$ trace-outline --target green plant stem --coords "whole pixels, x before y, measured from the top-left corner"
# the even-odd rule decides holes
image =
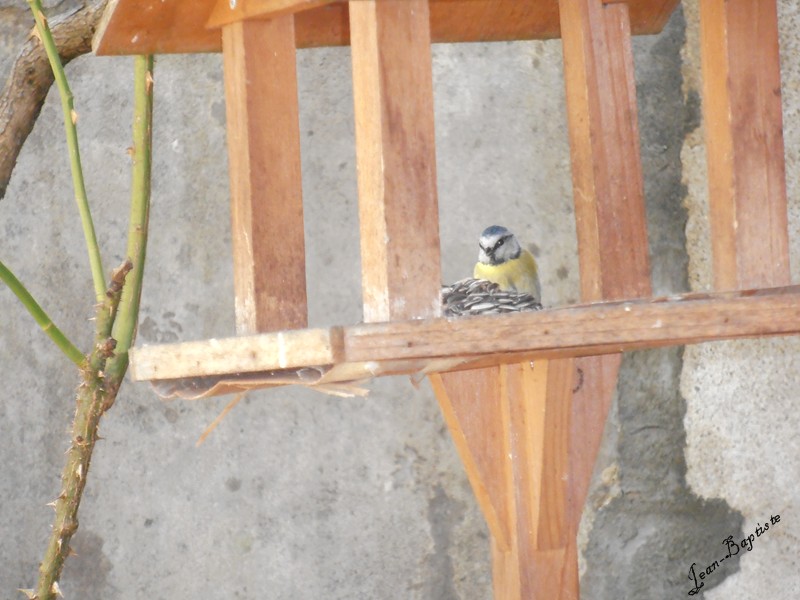
[[[51,65],[59,92],[61,102],[75,197],[78,207],[88,252],[96,299],[97,303],[101,301],[106,290],[105,279],[99,247],[96,236],[85,187],[79,149],[76,123],[77,115],[74,109],[73,98],[55,42],[42,9],[41,0],[28,0],[36,25],[37,30]]]
[[[81,370],[82,380],[78,393],[76,414],[73,422],[72,441],[62,478],[62,491],[54,503],[56,517],[42,564],[36,591],[26,591],[30,597],[39,600],[53,600],[59,592],[58,584],[69,549],[70,539],[78,529],[78,511],[102,415],[113,405],[128,365],[128,350],[135,336],[139,307],[149,219],[153,64],[153,57],[135,57],[134,140],[131,212],[128,234],[128,260],[112,274],[111,285],[96,308],[95,321],[95,346]]]
[[[128,351],[134,340],[137,327],[145,260],[150,208],[153,89],[153,75],[154,62],[152,56],[136,56],[134,67],[134,102],[131,205],[128,233],[127,255],[133,264],[133,269],[127,280],[113,330],[113,336],[117,342],[115,357],[108,362],[107,376],[120,383],[128,367]]]
[[[108,380],[104,374],[105,365],[113,354],[116,344],[111,335],[113,323],[121,297],[126,276],[132,268],[131,262],[127,261],[113,273],[109,289],[104,294],[103,301],[96,306],[95,319],[95,342],[94,347],[81,371],[82,381],[78,390],[76,411],[73,423],[71,442],[66,464],[62,473],[62,491],[53,503],[56,514],[45,555],[40,567],[40,574],[35,594],[28,596],[39,600],[53,600],[59,593],[58,584],[64,563],[70,551],[70,540],[78,528],[78,511],[86,481],[94,446],[98,438],[98,429],[100,418],[113,402],[119,387],[117,383]]]
[[[54,323],[25,287],[7,267],[4,263],[0,260],[0,279],[7,285],[33,317],[36,322],[41,328],[68,358],[80,368],[83,364],[85,357],[81,352]]]

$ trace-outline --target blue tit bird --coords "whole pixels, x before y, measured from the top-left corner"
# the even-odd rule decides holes
[[[541,302],[541,289],[536,260],[530,252],[522,248],[514,234],[504,227],[494,225],[485,229],[479,238],[479,260],[475,265],[473,275],[474,279],[487,280],[497,284],[502,291],[530,294],[536,301]]]

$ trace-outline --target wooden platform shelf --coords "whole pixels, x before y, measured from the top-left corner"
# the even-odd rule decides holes
[[[338,383],[387,375],[440,372],[528,360],[600,355],[661,346],[689,344],[713,340],[774,335],[800,334],[800,285],[740,292],[691,294],[666,298],[597,303],[516,314],[374,323],[351,326],[285,331],[220,339],[137,347],[132,351],[133,377],[137,380],[171,380],[205,378],[205,383],[227,380],[233,388],[238,377],[244,386],[258,379],[268,386],[270,376],[286,384]],[[231,389],[223,386],[217,393],[227,393]]]
[[[294,383],[338,392],[362,379],[398,373],[427,374],[490,530],[494,600],[577,600],[579,592],[577,532],[624,350],[724,339],[800,333],[800,286],[791,287],[776,0],[701,0],[703,88],[715,292],[654,299],[652,293],[631,35],[660,32],[679,0],[120,0],[111,0],[93,45],[98,54],[223,51],[230,180],[236,338],[134,348],[131,369],[137,379],[154,381],[161,393],[189,398]],[[519,314],[446,320],[439,317],[441,281],[431,43],[560,38],[562,44],[582,305]],[[296,48],[344,44],[351,45],[360,231],[363,325],[308,330]]]

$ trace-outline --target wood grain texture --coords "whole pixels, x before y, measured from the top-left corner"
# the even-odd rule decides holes
[[[508,391],[506,399],[509,405],[514,477],[517,559],[520,565],[520,599],[565,599],[578,597],[565,593],[574,582],[563,581],[566,548],[572,534],[567,503],[571,474],[569,470],[568,451],[570,439],[571,402],[574,374],[573,362],[570,358],[550,361],[544,360],[507,365]],[[577,594],[577,579],[573,589]]]
[[[205,29],[205,24],[216,0],[175,1],[165,2],[161,0],[110,0],[92,43],[93,51],[99,55],[125,55],[179,53],[222,52],[221,31]]]
[[[482,510],[486,516],[491,534],[494,598],[506,600],[577,600],[577,571],[566,566],[566,559],[574,556],[568,549],[572,531],[568,506],[569,479],[570,405],[574,372],[571,360],[536,360],[473,370],[431,375],[431,380]]]
[[[626,5],[618,4],[603,6],[599,0],[561,0],[562,36],[577,230],[578,234],[582,297],[585,301],[645,296],[651,292],[643,184],[641,168],[634,74]]]
[[[272,19],[283,16],[304,11],[326,5],[339,0],[238,0],[232,8],[230,0],[217,0],[206,25],[207,28],[217,28],[233,22],[257,18],[265,18]]]
[[[572,414],[570,424],[569,471],[570,473],[568,510],[575,535],[582,515],[608,415],[616,390],[622,355],[618,354],[577,357],[574,361],[577,377],[576,390],[572,399]]]
[[[112,0],[102,27],[95,38],[94,47],[97,54],[152,54],[198,52],[217,52],[221,50],[220,30],[205,28],[218,0],[175,0],[168,2],[157,0]],[[431,33],[433,42],[456,42],[499,41],[558,38],[561,34],[557,0],[431,0]],[[310,10],[305,10],[296,14],[296,43],[298,48],[347,45],[350,37],[348,8],[346,2],[335,2]],[[634,34],[651,34],[660,32],[680,0],[629,0],[631,26]],[[303,0],[262,0],[281,2],[295,2]]]
[[[788,244],[787,205],[781,99],[781,88],[776,1],[772,0],[742,0],[735,2],[709,0],[700,3],[703,80],[703,104],[707,151],[714,276],[716,289],[730,289],[784,285],[790,282]]]
[[[582,300],[644,297],[651,293],[649,255],[639,137],[629,6],[624,4],[602,5],[596,0],[561,0],[562,35],[579,252]],[[559,573],[560,579],[551,597],[577,600],[579,593],[576,537],[608,414],[616,387],[620,355],[577,357],[573,363],[579,384],[570,398],[569,444],[561,459],[567,461],[568,487],[564,502],[566,539],[561,549],[560,562],[553,562],[550,568]]]
[[[247,373],[333,364],[342,361],[342,349],[341,330],[337,328],[325,329],[311,329],[279,332],[242,338],[236,337],[206,340],[158,346],[143,346],[131,349],[131,372],[134,380],[159,380]],[[243,352],[243,346],[247,346],[247,351]],[[267,369],[264,364],[271,364]]]
[[[521,596],[521,578],[519,561],[515,553],[500,546],[496,537],[492,535],[490,541],[492,573],[493,600],[519,600]]]
[[[431,60],[428,0],[384,0],[377,2],[354,0],[350,4],[357,168],[358,172],[359,209],[364,320],[370,322],[430,317],[439,314],[441,281]]]
[[[482,510],[486,517],[492,537],[494,599],[561,598],[563,560],[570,530],[567,511],[568,453],[572,362],[568,360],[549,361],[542,360],[456,372],[431,375],[432,384]]]
[[[509,460],[510,446],[507,413],[507,402],[503,394],[506,385],[504,369],[498,365],[485,368],[430,375],[430,380],[469,480],[492,536],[499,549],[508,552],[511,548],[513,535],[513,480],[512,465]]]
[[[800,285],[766,290],[704,294],[688,294],[667,299],[602,303],[508,315],[481,316],[459,319],[436,319],[367,324],[343,327],[337,363],[373,363],[377,366],[383,361],[442,361],[443,369],[468,368],[467,360],[502,362],[517,360],[519,356],[503,359],[503,355],[518,353],[532,359],[590,355],[733,338],[800,334]],[[221,372],[212,359],[195,364],[183,354],[191,345],[201,357],[204,343],[210,351],[217,342],[207,340],[138,347],[135,353],[138,360],[161,364],[161,378],[176,378]],[[264,340],[275,340],[281,332],[231,338],[226,361],[228,372],[280,369],[281,365],[275,358],[259,353]],[[315,341],[308,341],[309,348],[285,351],[285,360],[299,366],[315,366],[328,363],[304,362],[305,352],[314,352]],[[137,369],[139,379],[153,378],[142,370]]]
[[[296,66],[293,18],[289,16],[273,20],[240,22],[224,26],[224,62],[231,203],[236,323],[238,333],[243,334],[305,327],[307,323],[305,257]]]
[[[797,302],[797,286],[740,294],[686,295],[684,300],[650,302],[645,300],[604,303],[526,313],[447,320],[442,319],[380,323],[344,328],[345,355],[355,360],[376,360],[431,356],[458,356],[525,351],[545,357],[550,350],[571,349],[576,355],[599,354],[668,345],[679,345],[718,339],[797,332],[800,325],[800,306]]]

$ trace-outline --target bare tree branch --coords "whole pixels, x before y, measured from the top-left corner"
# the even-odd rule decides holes
[[[54,78],[47,56],[33,28],[13,64],[10,74],[0,97],[0,200],[4,196],[21,148],[33,128]],[[49,24],[64,64],[79,56],[91,51],[92,38],[108,0],[87,0],[83,5],[51,19]]]

